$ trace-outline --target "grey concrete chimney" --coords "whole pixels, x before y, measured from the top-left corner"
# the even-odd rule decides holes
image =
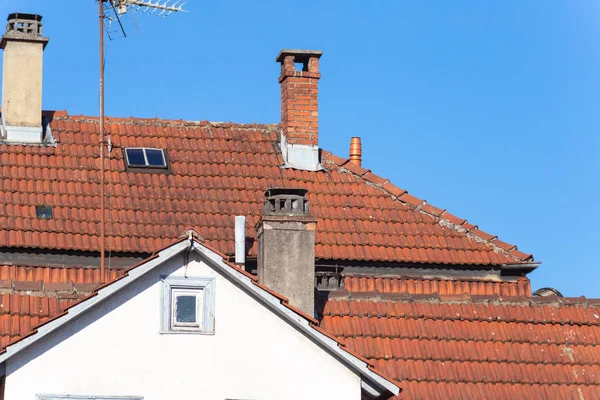
[[[43,51],[49,39],[42,36],[42,17],[34,14],[14,13],[8,16],[8,22],[6,32],[0,41],[0,48],[4,50],[3,61],[2,106],[2,126],[1,139],[6,142],[21,143],[41,143],[43,138],[42,119],[42,77]]]
[[[307,189],[271,188],[266,191],[264,214],[258,225],[258,278],[261,283],[288,298],[291,305],[312,316],[314,315],[315,243],[315,231],[317,219],[309,216],[308,201],[306,195]]]

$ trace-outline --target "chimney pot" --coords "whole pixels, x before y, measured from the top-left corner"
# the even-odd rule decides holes
[[[265,193],[265,200],[264,215],[308,215],[308,200],[306,196],[308,190],[300,188],[270,188]]]
[[[235,263],[239,265],[245,264],[245,259],[246,251],[245,244],[246,236],[245,232],[246,218],[245,216],[236,216],[235,219],[234,231],[235,239]]]
[[[359,166],[361,166],[362,157],[362,153],[361,138],[359,137],[353,137],[351,138],[350,147],[350,153],[349,151],[350,158],[350,162]]]
[[[7,19],[8,23],[6,29],[6,34],[25,37],[29,36],[37,38],[42,37],[42,16],[36,14],[20,13],[10,13]]]

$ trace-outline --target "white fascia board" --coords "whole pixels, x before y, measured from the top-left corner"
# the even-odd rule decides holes
[[[190,247],[189,241],[182,241],[164,249],[157,254],[157,256],[129,271],[127,275],[119,280],[99,290],[96,295],[68,309],[66,314],[41,326],[36,333],[19,341],[13,345],[8,346],[5,353],[0,355],[0,363],[3,363],[14,355],[51,333],[96,305],[132,283],[145,274],[161,264],[184,251]]]
[[[361,376],[361,387],[373,396],[380,396],[385,389],[395,395],[399,395],[399,387],[369,369],[366,363],[339,347],[339,343],[311,327],[307,319],[282,304],[281,300],[267,291],[262,289],[253,283],[252,279],[223,262],[222,257],[202,246],[194,246],[194,250],[208,258],[214,268],[222,273],[231,280],[235,282],[249,294],[278,315],[283,319],[345,365],[354,372]]]

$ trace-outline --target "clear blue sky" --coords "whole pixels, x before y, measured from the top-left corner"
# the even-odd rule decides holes
[[[466,219],[544,262],[531,276],[533,289],[551,285],[569,296],[600,297],[600,187],[600,23],[600,4],[597,0],[549,1],[352,1],[226,1],[189,0],[188,13],[163,19],[138,15],[144,33],[108,43],[107,78],[107,115],[243,122],[277,123],[280,119],[277,54],[281,48],[323,49],[320,88],[320,147],[347,157],[350,136],[362,136],[364,153],[363,165],[417,196]],[[43,14],[45,34],[51,38],[45,54],[44,108],[67,109],[70,114],[97,115],[98,55],[97,11],[94,0],[3,0],[0,4],[0,17],[14,11]]]

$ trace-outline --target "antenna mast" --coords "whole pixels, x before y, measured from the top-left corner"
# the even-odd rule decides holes
[[[154,3],[150,0],[96,0],[99,4],[99,52],[100,58],[99,95],[99,119],[100,141],[99,145],[100,155],[100,209],[101,213],[100,220],[100,280],[103,284],[106,280],[105,265],[105,175],[104,156],[105,136],[105,98],[104,94],[105,90],[105,78],[104,73],[105,65],[104,42],[104,35],[105,31],[111,40],[113,31],[107,30],[105,24],[105,20],[109,20],[109,27],[115,20],[118,24],[118,29],[124,38],[126,35],[120,16],[127,13],[138,12],[151,15],[158,12],[157,16],[167,17],[174,12],[187,12],[182,8],[187,2],[180,0],[158,0]]]

